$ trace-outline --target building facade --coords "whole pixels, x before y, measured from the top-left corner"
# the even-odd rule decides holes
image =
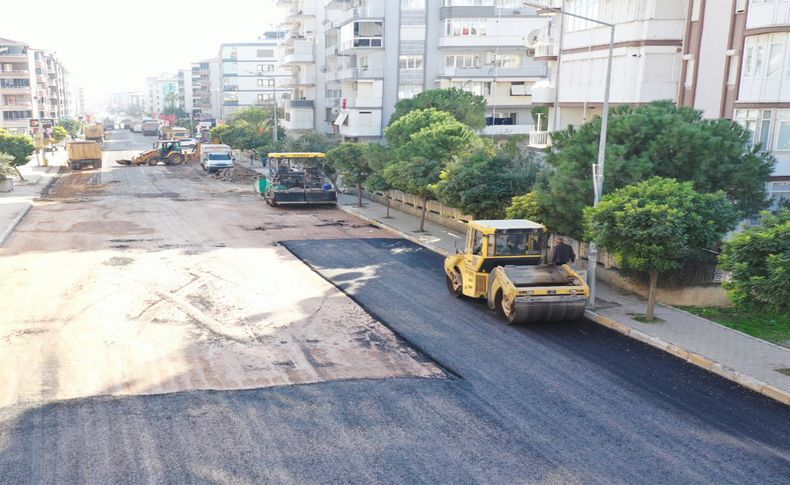
[[[267,32],[258,40],[253,42],[221,44],[219,57],[220,69],[220,81],[219,86],[221,90],[220,116],[224,118],[236,111],[248,107],[274,105],[276,101],[289,93],[290,70],[281,66],[278,51],[279,38],[284,36],[284,32]]]
[[[30,133],[30,119],[56,119],[77,115],[70,75],[54,54],[42,50],[32,49],[26,43],[0,38],[0,113],[0,127],[14,133]]]
[[[351,140],[380,140],[398,101],[428,89],[447,87],[456,87],[485,96],[488,106],[486,135],[526,134],[534,129],[532,110],[532,85],[546,78],[548,72],[547,61],[536,58],[534,49],[528,48],[548,26],[549,20],[536,16],[535,8],[525,8],[520,0],[406,0],[397,2],[380,0],[280,0],[279,4],[289,7],[288,35],[281,43],[283,50],[283,64],[292,67],[291,98],[281,104],[285,111],[285,128],[297,132],[315,129]]]
[[[150,77],[146,79],[146,87],[144,101],[144,111],[155,117],[159,115],[168,114],[174,114],[179,107],[181,97],[179,93],[178,81],[176,77],[168,74],[163,74],[159,76]]]
[[[751,133],[753,144],[770,153],[776,158],[777,164],[768,183],[769,192],[776,203],[780,200],[790,201],[790,10],[786,1],[770,0],[692,0],[689,5],[689,13],[687,26],[688,40],[684,52],[683,76],[684,86],[678,99],[679,103],[703,110],[706,117],[721,117],[735,120]]]

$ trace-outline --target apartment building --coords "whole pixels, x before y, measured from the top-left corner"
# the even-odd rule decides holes
[[[706,117],[733,119],[752,133],[753,143],[772,153],[778,162],[768,184],[769,193],[777,200],[790,200],[790,11],[787,0],[691,0],[687,25],[687,40],[684,50],[682,73],[683,86],[678,99],[678,103],[703,110]]]
[[[279,4],[289,7],[288,35],[282,42],[284,52],[283,63],[292,67],[292,91],[290,100],[284,101],[286,129],[301,131],[315,129],[351,140],[380,140],[398,101],[428,89],[455,86],[485,96],[489,110],[485,134],[502,135],[530,133],[534,128],[531,97],[532,86],[548,75],[547,61],[535,58],[535,50],[527,48],[548,26],[549,20],[536,16],[536,9],[523,7],[521,0],[405,0],[396,2],[380,0],[279,0]]]
[[[213,58],[200,61],[192,64],[191,69],[191,83],[192,113],[195,118],[200,120],[220,117],[220,66],[218,58]]]
[[[144,101],[144,111],[156,117],[161,114],[174,114],[174,112],[179,106],[180,97],[178,83],[176,77],[168,74],[163,74],[146,78],[146,87]]]
[[[688,0],[557,0],[553,2],[541,2],[564,11],[615,25],[610,98],[610,103],[614,106],[621,104],[639,105],[662,99],[677,99],[678,93]],[[537,58],[548,60],[550,72],[548,79],[539,83],[533,90],[533,102],[549,107],[548,122],[543,129],[532,133],[530,143],[537,148],[550,145],[550,132],[572,125],[579,125],[600,115],[605,93],[610,33],[610,28],[597,23],[554,13],[546,37],[536,45]]]
[[[178,99],[179,108],[187,114],[191,114],[193,110],[192,99],[192,79],[191,70],[179,69],[176,76],[178,92],[179,101]]]
[[[76,115],[70,77],[68,72],[54,54],[41,50],[33,49],[23,42],[0,38],[0,113],[0,127],[15,133],[29,133],[30,119],[56,119]]]
[[[285,36],[285,32],[266,32],[257,41],[241,43],[229,43],[221,45],[219,58],[220,66],[220,84],[222,92],[220,107],[220,114],[223,119],[235,111],[246,107],[271,105],[291,91],[290,84],[291,71],[280,64],[278,41]]]

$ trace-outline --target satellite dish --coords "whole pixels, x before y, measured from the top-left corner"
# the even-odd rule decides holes
[[[325,65],[321,67],[320,70],[323,73],[327,73],[329,70],[328,66]]]
[[[527,37],[526,36],[527,47],[531,48],[535,47],[542,37],[542,33],[540,29],[535,29],[529,33]]]

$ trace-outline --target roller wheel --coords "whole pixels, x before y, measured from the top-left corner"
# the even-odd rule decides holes
[[[452,296],[456,297],[460,297],[463,293],[463,282],[462,277],[458,271],[456,270],[452,271],[452,276],[446,274],[446,283],[448,290]]]
[[[495,296],[495,304],[497,312],[509,325],[526,323],[528,321],[528,317],[523,308],[518,308],[518,306],[514,305],[512,307],[505,302],[502,291],[500,289]]]
[[[179,165],[183,163],[185,159],[183,154],[177,153],[172,153],[168,158],[171,164],[175,165]]]
[[[446,274],[445,276],[447,288],[451,295],[456,298],[462,295],[463,284],[461,275],[459,274],[457,270],[453,270],[452,277]]]

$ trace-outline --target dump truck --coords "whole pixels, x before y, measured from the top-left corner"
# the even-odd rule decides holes
[[[326,204],[337,205],[337,194],[332,184],[327,181],[324,174],[323,165],[326,154],[317,152],[307,152],[303,153],[268,153],[268,175],[255,178],[255,189],[265,200],[270,206],[287,205],[309,205]]]
[[[169,139],[182,141],[191,139],[191,135],[188,129],[182,127],[174,126],[165,126],[160,129],[162,139]]]
[[[182,148],[179,141],[175,140],[164,140],[155,142],[152,149],[143,152],[131,159],[120,159],[115,161],[120,165],[131,166],[149,165],[154,166],[161,162],[167,165],[178,165],[187,160],[187,156],[182,152]]]
[[[80,170],[86,165],[90,165],[95,169],[102,168],[102,153],[101,146],[96,141],[76,141],[72,142],[68,142],[66,146],[67,150],[69,167],[73,170]]]
[[[92,124],[85,127],[84,131],[85,135],[85,139],[89,141],[95,141],[100,143],[104,141],[105,127],[99,124]]]
[[[447,289],[455,297],[465,296],[485,299],[489,308],[496,311],[509,324],[540,322],[571,321],[577,320],[583,316],[589,295],[589,290],[584,277],[569,265],[547,264],[546,232],[544,225],[528,220],[478,220],[469,222],[464,249],[447,257],[444,263]]]

